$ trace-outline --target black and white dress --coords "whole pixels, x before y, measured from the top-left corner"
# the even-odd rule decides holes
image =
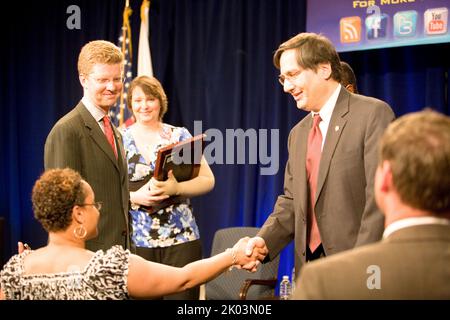
[[[115,246],[106,251],[99,250],[95,254],[83,269],[76,266],[69,267],[67,272],[63,272],[48,274],[24,274],[24,259],[31,251],[27,250],[20,254],[13,256],[4,267],[0,274],[0,285],[6,299],[11,300],[79,300],[110,299],[114,300],[119,299],[128,299],[127,280],[130,252],[124,249],[120,246]]]

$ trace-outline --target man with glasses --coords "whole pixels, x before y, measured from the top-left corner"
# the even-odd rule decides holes
[[[297,274],[305,262],[316,259],[379,240],[383,231],[383,216],[375,204],[373,190],[374,176],[377,164],[377,143],[386,127],[394,118],[394,113],[386,103],[377,99],[351,94],[340,85],[341,77],[340,59],[331,42],[323,36],[311,33],[301,33],[280,45],[273,58],[274,64],[280,71],[279,81],[285,92],[291,94],[296,102],[297,107],[310,113],[291,130],[288,143],[289,157],[285,170],[284,193],[278,197],[273,213],[269,217],[256,237],[250,240],[247,247],[249,254],[255,246],[268,248],[269,252],[265,260],[272,259],[291,241],[295,241],[295,269]]]
[[[91,185],[98,200],[103,203],[103,207],[98,226],[99,232],[97,237],[86,242],[87,248],[93,251],[100,249],[108,249],[115,245],[121,245],[125,248],[129,248],[129,227],[128,218],[129,200],[127,168],[121,135],[110,121],[108,114],[109,109],[115,104],[121,92],[123,85],[123,63],[124,59],[120,49],[110,42],[100,40],[87,43],[81,50],[78,61],[79,79],[84,91],[83,97],[76,107],[58,121],[52,129],[47,138],[45,145],[44,163],[45,169],[69,167],[79,172],[84,179]],[[91,204],[100,209],[101,204]]]

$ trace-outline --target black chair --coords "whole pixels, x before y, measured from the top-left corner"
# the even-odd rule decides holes
[[[205,296],[206,300],[221,300],[270,299],[274,296],[274,292],[277,282],[277,278],[279,262],[279,255],[273,260],[264,264],[260,264],[256,273],[251,273],[244,270],[235,269],[228,271],[211,281],[206,283],[205,290]],[[215,255],[231,247],[240,239],[246,236],[252,237],[256,235],[260,228],[248,227],[232,227],[218,230],[215,234],[213,241],[211,256]]]

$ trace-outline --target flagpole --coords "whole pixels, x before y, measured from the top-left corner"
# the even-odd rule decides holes
[[[137,75],[140,76],[145,75],[150,77],[153,76],[153,71],[151,57],[149,38],[149,20],[150,0],[143,0],[141,7],[141,24],[139,38],[138,52],[138,56],[137,63],[138,61],[137,71]]]
[[[132,9],[129,6],[129,0],[126,0],[126,4],[123,13],[122,40],[123,38],[121,50],[125,57],[125,53],[126,49],[128,41],[129,58],[131,61],[132,57],[132,51],[131,32],[130,21],[129,19],[132,13]],[[124,87],[122,87],[120,98],[120,110],[119,127],[124,123]]]

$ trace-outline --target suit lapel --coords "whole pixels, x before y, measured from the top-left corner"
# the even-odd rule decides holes
[[[350,95],[347,91],[342,88],[341,89],[339,96],[332,114],[327,132],[325,143],[322,152],[319,169],[317,185],[317,190],[314,202],[315,205],[323,187],[330,168],[331,160],[342,133],[347,121],[345,117],[349,110],[348,108]]]
[[[119,166],[121,170],[119,170],[122,174],[126,174],[128,170],[127,169],[127,163],[125,162],[126,156],[124,148],[123,143],[122,137],[117,128],[113,125],[112,126],[116,142],[117,149],[118,153],[118,166]]]
[[[312,119],[310,113],[306,117],[305,121],[300,124],[297,140],[299,142],[295,144],[298,146],[297,152],[295,156],[298,164],[299,181],[306,181],[306,183],[299,183],[299,189],[300,200],[299,202],[300,210],[306,219],[308,207],[308,180],[306,170],[306,162],[307,144],[309,131],[312,125]]]
[[[105,135],[98,124],[90,113],[84,105],[80,102],[76,108],[80,114],[83,120],[86,127],[89,131],[89,134],[92,139],[99,147],[108,157],[113,163],[117,170],[120,172],[118,165],[117,160],[112,149],[107,140]],[[119,146],[118,142],[121,139],[116,139],[117,146]],[[123,151],[123,147],[118,149]],[[116,131],[113,132],[117,135]]]

